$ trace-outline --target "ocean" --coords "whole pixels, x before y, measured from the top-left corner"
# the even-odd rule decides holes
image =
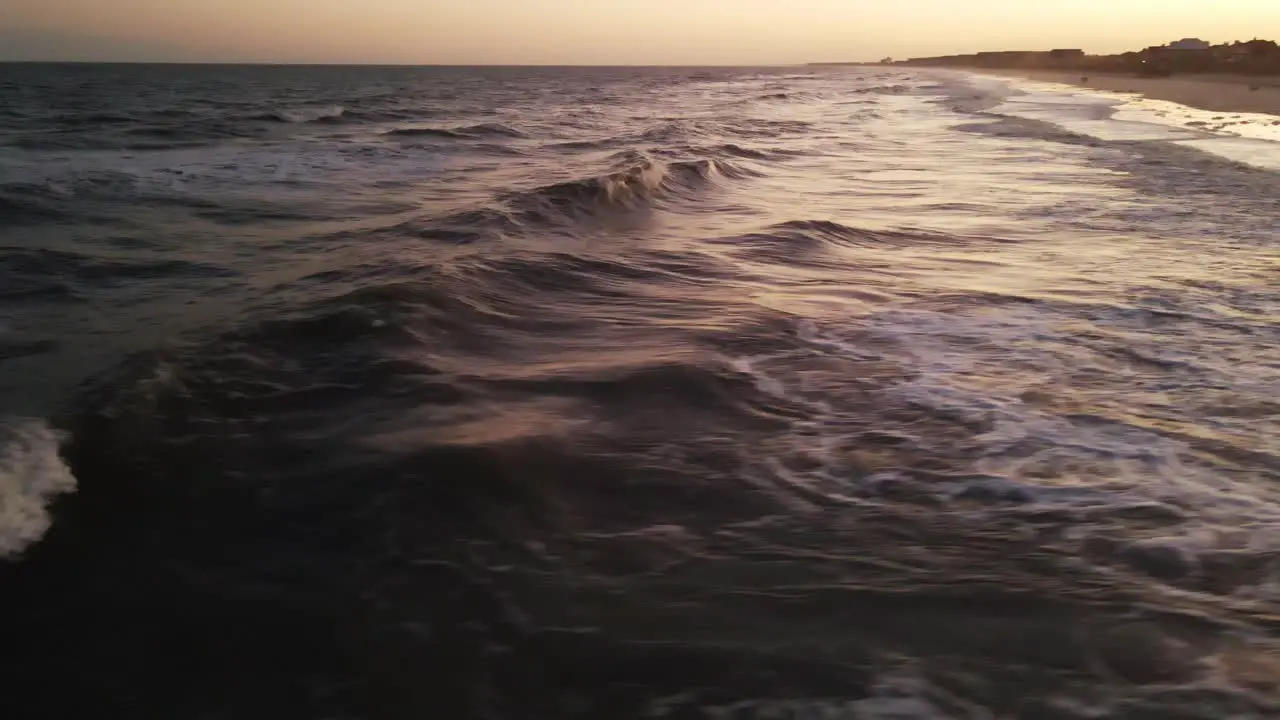
[[[5,718],[453,719],[1220,720],[1280,717],[1280,124],[1280,118],[1203,112],[1129,97],[951,71],[869,67],[711,68],[410,68],[0,64],[0,683]]]

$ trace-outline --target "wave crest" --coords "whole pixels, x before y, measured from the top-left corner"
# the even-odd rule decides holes
[[[713,185],[721,179],[738,180],[759,176],[757,171],[730,161],[707,158],[692,160],[664,162],[634,152],[624,152],[614,157],[618,166],[629,160],[635,162],[614,172],[592,178],[568,181],[510,194],[505,199],[512,207],[527,211],[537,211],[549,208],[571,215],[608,210],[640,210],[657,203],[690,196]]]
[[[76,486],[75,478],[59,454],[60,434],[41,421],[9,418],[0,420],[0,558],[15,558],[44,535],[51,523],[48,505],[56,496],[73,491]]]
[[[343,117],[347,108],[337,105],[332,106],[287,108],[277,109],[258,115],[254,119],[271,122],[276,122],[292,124],[333,121]]]
[[[399,128],[387,131],[384,135],[392,137],[430,137],[450,139],[474,139],[492,137],[521,138],[526,137],[525,133],[509,126],[498,123],[484,123],[475,125],[446,128],[421,127]]]

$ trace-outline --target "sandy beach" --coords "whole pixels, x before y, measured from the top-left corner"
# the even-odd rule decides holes
[[[1280,77],[1253,77],[1229,75],[1190,75],[1165,78],[1150,78],[1119,74],[1023,70],[996,70],[983,68],[974,70],[985,74],[1019,77],[1041,81],[1066,84],[1106,91],[1139,93],[1149,98],[1168,101],[1204,110],[1240,113],[1260,113],[1280,116]]]

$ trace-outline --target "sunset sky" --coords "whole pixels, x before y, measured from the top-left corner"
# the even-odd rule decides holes
[[[1259,37],[1280,39],[1280,0],[834,0],[0,0],[0,59],[36,59],[445,64],[761,64],[919,56],[993,49],[1039,49],[1078,46],[1095,53],[1118,52],[1194,35],[1214,42]]]

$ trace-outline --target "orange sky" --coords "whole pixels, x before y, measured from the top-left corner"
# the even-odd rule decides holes
[[[1217,41],[1263,37],[1280,39],[1280,0],[823,0],[218,0],[0,0],[0,59],[83,59],[445,64],[759,64],[903,57],[994,49],[1081,47],[1092,52],[1117,52],[1188,36]]]

